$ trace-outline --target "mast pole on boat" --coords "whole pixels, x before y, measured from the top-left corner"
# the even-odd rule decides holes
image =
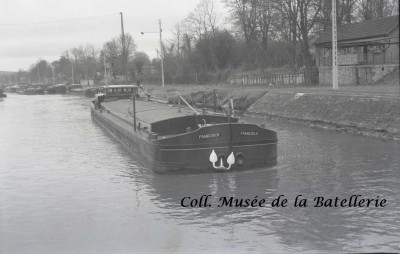
[[[233,152],[232,151],[232,132],[231,117],[232,109],[230,104],[229,103],[228,116],[229,132],[229,153]]]
[[[231,116],[234,116],[234,109],[233,98],[230,98],[231,113]]]
[[[217,104],[217,98],[216,91],[217,90],[213,89],[213,95],[214,109],[213,107],[214,114],[216,112]]]
[[[175,92],[183,101],[196,115],[199,115],[199,113],[191,106],[190,105],[176,90]]]

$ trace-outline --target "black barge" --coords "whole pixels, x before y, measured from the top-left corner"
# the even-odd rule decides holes
[[[195,114],[187,109],[139,99],[135,97],[134,99],[126,99],[106,101],[99,104],[96,100],[91,107],[92,118],[121,143],[137,158],[147,167],[157,173],[180,172],[240,171],[248,169],[269,167],[277,164],[277,135],[275,131],[269,130],[254,124],[240,123],[237,118],[223,115],[201,114]],[[122,88],[119,92],[130,90]],[[137,91],[137,87],[133,89]]]

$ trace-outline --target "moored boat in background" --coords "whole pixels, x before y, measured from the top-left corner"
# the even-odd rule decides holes
[[[6,98],[7,96],[7,94],[4,94],[4,91],[1,87],[0,89],[0,98]]]
[[[32,85],[26,88],[28,89],[25,90],[25,94],[28,95],[43,95],[45,92],[45,87],[44,89],[43,85],[39,84],[37,85]]]
[[[83,93],[85,89],[83,87],[81,84],[72,84],[68,86],[67,89],[70,93]]]
[[[67,93],[67,89],[66,85],[62,84],[58,84],[54,86],[54,93],[57,94],[65,94]]]
[[[12,86],[10,86],[6,88],[6,92],[9,93],[16,93],[18,88],[18,86],[16,85]]]
[[[18,85],[18,87],[16,91],[17,94],[24,94],[25,96],[26,92],[26,91],[28,87],[29,86],[25,84],[22,84]]]

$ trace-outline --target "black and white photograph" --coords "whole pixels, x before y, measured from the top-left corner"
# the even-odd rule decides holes
[[[231,253],[351,253],[400,253],[400,68],[399,1],[395,0],[149,0],[0,0],[0,254],[20,254]]]

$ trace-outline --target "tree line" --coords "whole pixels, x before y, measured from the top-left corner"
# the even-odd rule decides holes
[[[136,51],[137,47],[131,34],[124,34],[125,46],[125,50],[122,46],[122,36],[115,37],[105,43],[101,50],[96,49],[93,45],[89,44],[73,48],[62,53],[58,60],[49,63],[48,61],[40,59],[27,70],[19,70],[14,77],[8,77],[8,81],[14,82],[39,83],[51,84],[54,76],[54,83],[78,83],[82,80],[93,80],[96,82],[104,81],[105,65],[107,69],[107,74],[113,82],[117,82],[119,76],[119,82],[122,82],[121,76],[126,75],[126,82],[134,82],[136,75],[141,74],[144,66],[151,63],[149,56],[145,52]],[[127,63],[125,68],[124,63]],[[126,68],[126,73],[124,70]]]
[[[216,10],[213,0],[202,0],[195,10],[188,15],[184,20],[175,27],[174,37],[165,47],[165,56],[168,63],[168,77],[171,82],[193,82],[193,76],[202,78],[202,82],[218,79],[225,80],[232,72],[243,71],[270,72],[277,68],[281,71],[294,71],[304,67],[309,67],[315,65],[313,54],[312,42],[317,39],[319,33],[331,27],[331,0],[222,0],[229,14],[225,20],[221,20],[220,15]],[[399,5],[397,0],[336,0],[338,25],[395,15],[399,13]]]
[[[166,83],[201,83],[225,81],[230,74],[239,71],[268,72],[275,69],[293,71],[314,65],[312,42],[317,38],[319,33],[331,27],[331,0],[221,0],[228,13],[227,17],[223,17],[218,11],[214,0],[201,0],[197,7],[175,26],[171,38],[163,43],[162,53],[164,57],[164,70]],[[116,37],[105,43],[100,51],[91,45],[81,46],[64,52],[57,61],[50,63],[42,59],[31,66],[27,72],[20,70],[17,75],[27,76],[30,82],[43,82],[46,77],[48,81],[54,72],[57,82],[72,82],[72,68],[75,82],[81,79],[93,79],[100,82],[104,77],[104,61],[108,67],[108,71],[114,81],[124,74],[127,82],[134,82],[139,79],[159,83],[160,57],[151,60],[146,53],[138,51],[132,35],[127,33],[124,38],[126,47],[122,49],[122,36]],[[395,15],[399,14],[399,5],[397,0],[336,0],[338,25]],[[151,73],[144,73],[144,66],[150,66],[155,70]]]

